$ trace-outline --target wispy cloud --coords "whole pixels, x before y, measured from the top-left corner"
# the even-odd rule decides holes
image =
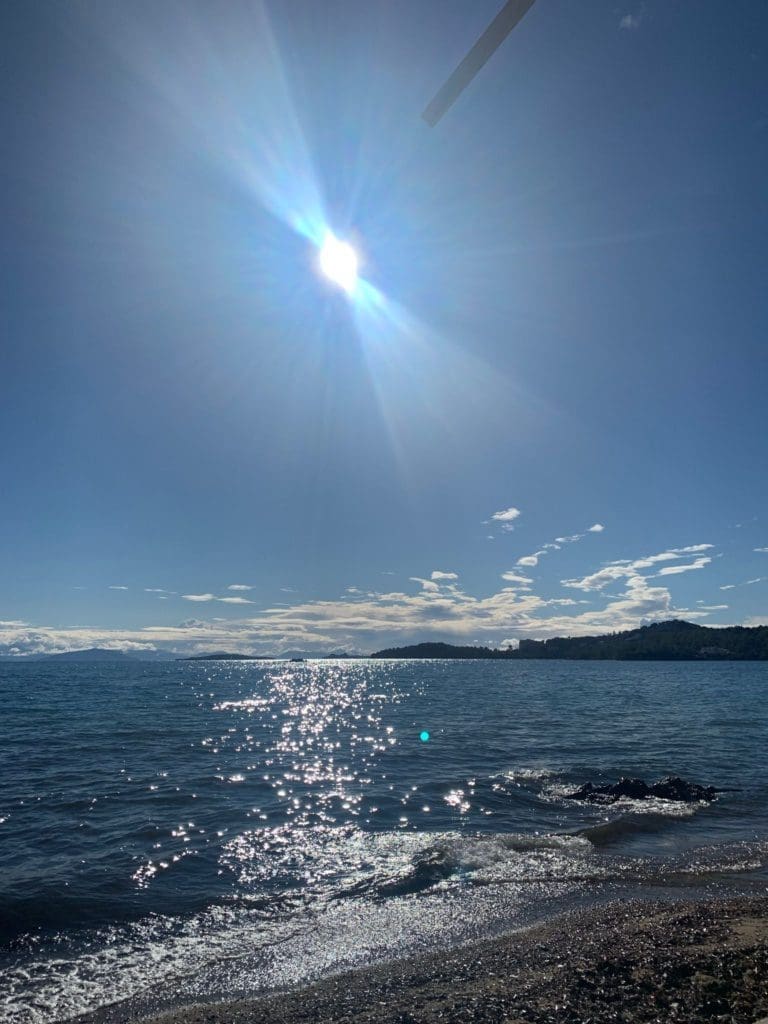
[[[435,581],[417,577],[409,577],[410,582],[418,582],[421,586],[423,591],[427,593],[439,593],[440,589],[439,584]]]
[[[156,594],[161,595],[173,595],[176,593],[168,590],[164,588],[144,588],[144,592]]]
[[[643,19],[644,13],[642,10],[636,14],[628,13],[621,18],[619,24],[620,29],[632,31],[639,28]]]
[[[693,562],[674,566],[666,566],[659,570],[656,576],[664,576],[680,574],[693,570],[697,570],[703,568],[713,560],[709,557],[704,556],[694,560]]]
[[[516,565],[524,567],[533,567],[537,566],[539,557],[546,552],[538,551],[533,554],[521,557],[517,560]]]
[[[241,584],[232,584],[227,587],[228,590],[233,591],[249,591],[253,589],[253,586],[249,585]]]
[[[712,544],[699,544],[670,550],[633,560],[620,560],[609,563],[595,572],[580,579],[561,580],[563,586],[589,591],[598,591],[613,583],[622,579],[636,577],[642,569],[653,568],[659,563],[677,560],[686,555],[712,549]],[[668,567],[659,571],[657,575],[673,575],[693,569],[702,568],[712,560],[708,557],[702,559],[698,559],[686,566]]]
[[[596,523],[589,527],[587,532],[598,533],[604,531],[605,527],[601,523]]]
[[[725,591],[735,589],[738,587],[750,586],[768,581],[768,577],[755,577],[738,583],[723,585],[718,588],[722,591]]]
[[[109,585],[108,589],[116,591],[127,591],[129,588],[123,585]]]
[[[768,546],[764,546],[766,547],[759,547],[753,548],[754,552],[761,553],[768,553]]]
[[[501,573],[501,578],[506,581],[526,585],[532,584],[533,580],[526,576],[516,573],[512,571]]]
[[[457,573],[447,572],[436,570],[431,573],[431,578],[433,581],[448,580],[456,580],[459,578]]]
[[[218,596],[211,593],[205,593],[201,594],[190,594],[182,595],[183,599],[188,601],[201,603],[216,602],[237,605],[250,605],[254,603],[250,600],[241,596]]]

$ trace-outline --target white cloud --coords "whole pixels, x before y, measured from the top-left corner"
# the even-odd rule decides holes
[[[518,583],[526,585],[533,583],[532,579],[526,576],[518,574],[513,571],[509,571],[501,574],[501,578],[507,582]]]
[[[458,574],[451,572],[445,572],[436,570],[431,573],[431,578],[433,581],[446,580],[455,580],[459,579]]]
[[[119,585],[110,585],[107,589],[118,591],[126,591],[129,589],[127,586]]]
[[[515,520],[521,515],[521,511],[515,507],[509,507],[509,508],[493,513],[490,520],[508,524]]]
[[[636,14],[628,13],[622,17],[619,23],[620,29],[627,30],[637,30],[641,25],[643,16],[642,12]]]
[[[241,596],[226,596],[224,597],[217,597],[216,600],[221,603],[224,603],[240,605],[249,605],[255,602]]]
[[[433,593],[439,593],[440,589],[439,585],[434,581],[416,577],[409,577],[409,580],[420,584],[424,592]]]
[[[144,588],[145,593],[152,593],[162,595],[173,595],[177,592],[171,592],[164,588]]]
[[[656,576],[663,576],[681,574],[693,570],[697,570],[702,568],[711,563],[712,559],[708,557],[704,556],[694,560],[693,562],[681,565],[671,566],[667,566],[659,570]]]
[[[720,586],[719,590],[730,590],[739,587],[752,585],[767,581],[768,581],[768,577],[757,577],[735,584],[731,584]]]
[[[558,537],[555,538],[555,542],[559,544],[568,544],[576,542],[583,538],[584,534],[573,534],[575,535],[570,535]]]
[[[753,549],[755,552],[760,553],[768,553],[768,546],[764,547],[757,547]]]
[[[594,533],[603,532],[605,528],[602,524],[596,523],[589,527],[587,532],[592,532]]]
[[[497,643],[499,637],[515,639],[525,636],[586,635],[630,628],[678,614],[667,588],[652,585],[645,579],[637,575],[627,579],[624,592],[606,600],[601,608],[587,607],[582,611],[553,604],[514,585],[482,598],[465,593],[455,582],[442,585],[415,577],[421,588],[418,593],[363,594],[354,600],[309,601],[291,606],[276,606],[240,619],[202,621],[190,618],[177,626],[151,626],[132,630],[38,627],[14,624],[0,629],[0,653],[12,654],[52,652],[96,646],[140,650],[166,649],[179,653],[197,653],[219,649],[269,654],[295,647],[329,650],[342,646],[350,650],[368,651],[425,638],[438,638],[460,643],[474,642]],[[706,617],[709,613],[701,608],[687,617]],[[215,602],[215,594],[189,596]]]
[[[600,590],[618,580],[636,576],[640,570],[653,567],[660,562],[675,561],[684,555],[710,549],[714,545],[708,544],[700,544],[671,550],[633,560],[619,560],[609,563],[599,570],[581,579],[560,580],[563,586],[587,591]],[[660,570],[657,575],[671,575],[702,567],[710,562],[710,558],[696,560],[687,566],[671,567]]]
[[[233,591],[249,591],[253,589],[253,587],[249,585],[239,584],[228,585],[227,589]]]
[[[195,602],[209,602],[215,600],[215,595],[208,593],[203,594],[187,594],[181,595],[184,600]]]
[[[523,556],[517,560],[517,565],[527,567],[535,567],[538,563],[539,554],[538,553],[527,556]]]

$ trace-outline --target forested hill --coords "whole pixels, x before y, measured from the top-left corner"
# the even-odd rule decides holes
[[[559,637],[541,641],[522,639],[517,650],[461,646],[442,643],[426,643],[383,650],[371,655],[375,658],[531,659],[664,660],[768,660],[768,626],[715,628],[701,626],[680,620],[670,620],[619,633],[588,637]]]

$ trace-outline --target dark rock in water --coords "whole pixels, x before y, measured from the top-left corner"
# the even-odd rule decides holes
[[[712,801],[717,793],[723,791],[711,786],[703,786],[688,782],[676,776],[669,776],[649,786],[644,780],[621,777],[617,783],[596,786],[588,782],[572,793],[566,795],[564,799],[582,800],[595,803],[612,803],[622,798],[647,799],[652,797],[685,802],[694,802],[702,800]]]
[[[682,801],[712,800],[720,790],[712,786],[702,786],[688,782],[676,776],[668,776],[651,786],[651,795],[666,799]]]

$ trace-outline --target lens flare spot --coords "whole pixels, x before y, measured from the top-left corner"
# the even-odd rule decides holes
[[[425,743],[430,740],[430,733],[424,729],[420,734],[420,740]]]

